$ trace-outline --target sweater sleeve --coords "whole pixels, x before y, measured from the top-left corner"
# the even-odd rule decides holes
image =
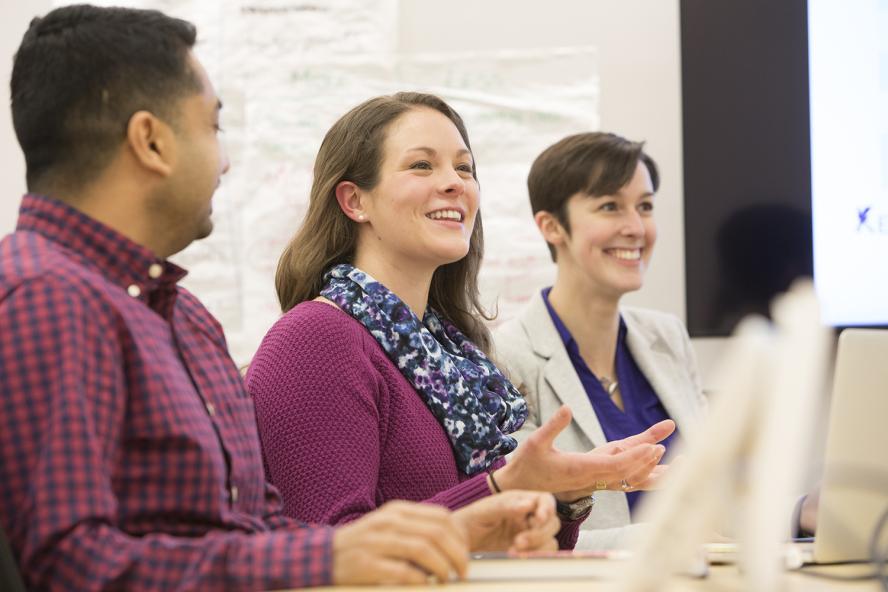
[[[560,530],[556,535],[556,539],[560,550],[573,550],[577,544],[581,526],[585,518],[569,521],[562,520]]]
[[[424,501],[423,502],[443,506],[451,510],[456,510],[492,494],[487,483],[486,473],[481,473],[470,478],[457,485],[447,489]]]

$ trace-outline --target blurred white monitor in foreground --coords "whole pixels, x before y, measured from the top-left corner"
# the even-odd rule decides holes
[[[735,533],[740,547],[740,559],[747,589],[765,592],[778,589],[784,559],[783,546],[789,534],[792,512],[802,487],[817,410],[822,397],[831,344],[830,332],[821,323],[817,299],[810,283],[796,285],[789,293],[777,299],[772,307],[773,325],[760,318],[748,318],[739,324],[714,377],[720,389],[710,406],[710,414],[702,426],[687,439],[682,460],[670,473],[662,491],[647,497],[639,518],[650,526],[637,542],[633,560],[628,562],[621,589],[632,591],[656,590],[670,574],[685,572],[700,560],[701,546],[728,524],[740,525]]]

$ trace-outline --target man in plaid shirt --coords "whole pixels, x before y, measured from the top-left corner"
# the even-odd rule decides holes
[[[0,519],[27,585],[39,589],[265,589],[342,583],[419,582],[464,572],[470,546],[547,548],[558,525],[551,496],[522,492],[490,497],[455,513],[423,504],[394,503],[339,529],[297,523],[282,516],[279,494],[265,482],[252,405],[228,352],[221,327],[195,297],[176,284],[187,273],[165,259],[211,231],[211,197],[229,163],[217,136],[221,104],[205,72],[190,50],[196,35],[192,24],[152,11],[72,5],[33,20],[16,55],[11,84],[14,127],[26,158],[29,194],[23,198],[16,232],[0,241]]]

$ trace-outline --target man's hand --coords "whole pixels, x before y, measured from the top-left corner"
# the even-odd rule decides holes
[[[557,544],[554,538],[560,527],[560,522],[555,512],[555,501],[553,496],[547,493],[513,490],[490,496],[475,502],[455,512],[454,516],[468,534],[470,551],[514,551],[557,550]]]
[[[397,501],[391,502],[347,525],[337,528],[333,540],[333,584],[425,584],[432,575],[440,582],[448,582],[452,571],[462,578],[465,574],[468,560],[468,547],[464,529],[448,510],[437,506]]]
[[[655,470],[665,451],[664,447],[658,444],[675,430],[673,420],[665,420],[634,436],[613,442],[585,453],[563,452],[554,446],[555,437],[571,422],[570,408],[564,406],[530,436],[512,455],[506,465],[496,471],[496,480],[502,489],[522,489],[552,491],[559,500],[570,502],[602,489],[621,490],[645,489],[654,485],[665,469]]]

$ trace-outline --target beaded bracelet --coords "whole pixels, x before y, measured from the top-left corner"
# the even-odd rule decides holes
[[[488,475],[491,483],[496,493],[501,493],[502,491],[498,485],[494,477],[494,470],[492,469],[488,469],[487,471],[487,475]]]

